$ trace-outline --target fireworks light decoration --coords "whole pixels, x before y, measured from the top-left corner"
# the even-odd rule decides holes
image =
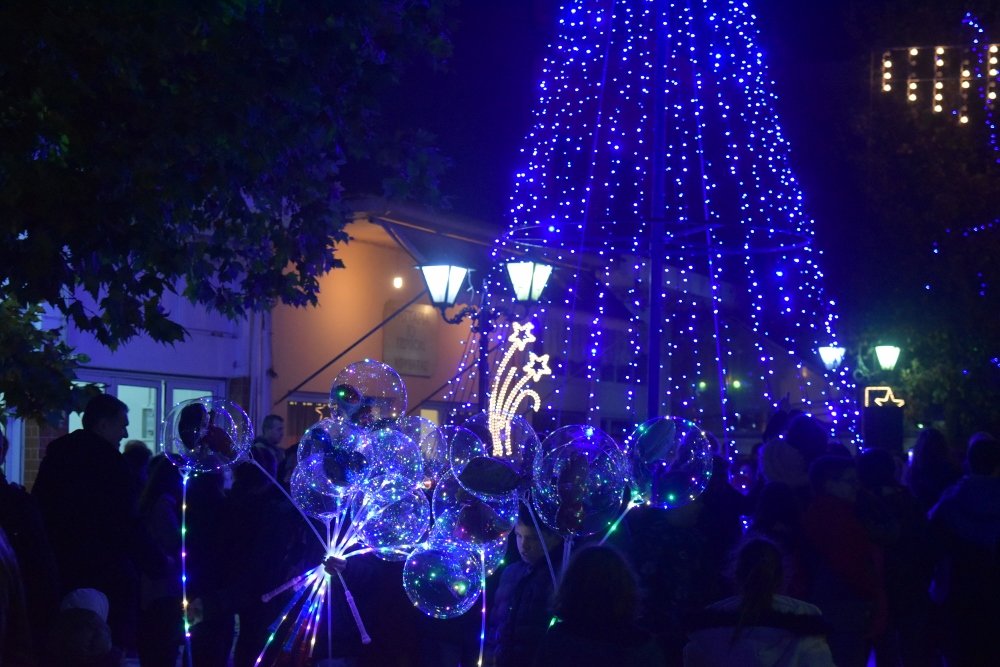
[[[494,457],[513,456],[513,444],[509,436],[512,420],[524,400],[532,400],[532,409],[536,412],[541,408],[541,398],[535,390],[526,388],[530,382],[538,382],[542,377],[553,374],[548,364],[549,354],[538,355],[529,350],[529,360],[522,368],[509,365],[516,353],[525,351],[527,345],[536,341],[533,331],[533,323],[524,323],[512,322],[512,332],[507,339],[511,344],[502,358],[495,373],[487,410],[489,415],[488,420],[492,444],[492,453]],[[524,374],[519,376],[519,370]]]

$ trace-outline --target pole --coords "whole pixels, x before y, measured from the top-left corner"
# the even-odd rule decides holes
[[[481,311],[477,314],[474,328],[479,336],[479,346],[477,363],[478,383],[478,409],[484,412],[487,408],[487,391],[489,368],[488,358],[489,352],[489,335],[495,328],[492,322],[493,313],[488,311]]]
[[[666,121],[666,81],[667,47],[668,41],[665,24],[667,6],[663,0],[657,1],[657,25],[655,53],[653,124],[652,187],[650,203],[649,248],[649,272],[646,385],[647,393],[647,419],[653,419],[659,416],[660,402],[660,390],[661,342],[660,329],[663,318],[663,305],[661,297],[664,267],[665,241],[665,196],[666,182],[665,159]]]

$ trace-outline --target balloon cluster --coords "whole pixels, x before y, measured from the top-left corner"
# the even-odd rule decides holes
[[[330,396],[332,417],[307,428],[298,448],[298,466],[292,478],[293,498],[305,514],[352,527],[332,549],[342,558],[357,552],[371,552],[383,559],[404,560],[403,587],[413,604],[431,617],[450,618],[467,612],[480,594],[484,576],[499,567],[522,500],[529,504],[541,523],[567,538],[584,537],[608,530],[628,507],[640,504],[669,509],[694,500],[706,487],[711,474],[711,450],[707,437],[693,422],[662,417],[640,425],[623,446],[594,426],[573,425],[560,428],[541,441],[524,417],[483,412],[458,425],[440,427],[421,417],[406,417],[406,389],[397,372],[381,362],[367,360],[350,365],[334,379]]]
[[[401,377],[389,365],[368,359],[348,366],[332,381],[329,416],[306,428],[297,448],[297,464],[290,481],[290,498],[302,513],[325,524],[327,556],[342,559],[368,552],[387,560],[403,561],[403,588],[415,607],[435,618],[450,618],[466,613],[479,597],[485,576],[501,565],[508,536],[517,519],[520,501],[527,504],[541,523],[568,539],[609,531],[630,507],[641,504],[668,509],[693,501],[706,487],[712,473],[709,439],[694,423],[674,418],[660,418],[641,424],[623,445],[596,427],[585,425],[563,426],[541,441],[525,418],[492,410],[477,414],[463,424],[441,427],[422,417],[407,416],[407,392]],[[219,470],[247,453],[254,434],[244,411],[230,401],[204,397],[177,405],[167,418],[164,431],[164,452],[179,466],[193,473]],[[320,587],[322,568],[305,573]]]

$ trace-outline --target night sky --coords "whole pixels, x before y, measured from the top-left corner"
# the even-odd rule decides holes
[[[869,59],[872,52],[918,40],[959,39],[961,12],[931,7],[922,21],[895,21],[901,2],[890,0],[758,0],[753,3],[761,33],[760,41],[778,98],[777,111],[792,151],[792,166],[806,196],[806,211],[816,220],[817,244],[826,254],[827,292],[842,303],[866,284],[862,267],[876,249],[863,247],[865,218],[857,203],[860,184],[845,147],[864,140],[854,130],[859,112],[869,103]],[[404,83],[394,112],[437,135],[437,144],[453,165],[440,184],[454,212],[493,222],[499,227],[508,224],[509,199],[519,152],[530,124],[546,46],[556,34],[560,2],[556,0],[506,0],[502,2],[463,1],[455,10],[454,52],[445,72],[412,74]]]

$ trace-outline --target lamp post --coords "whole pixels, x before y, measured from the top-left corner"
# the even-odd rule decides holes
[[[893,388],[884,382],[876,382],[876,386],[869,386],[869,381],[873,378],[882,379],[896,367],[901,351],[897,345],[877,345],[871,348],[859,350],[856,357],[856,364],[852,369],[855,380],[864,384],[863,393],[863,428],[865,445],[869,447],[878,447],[901,452],[904,433],[902,408],[906,402],[894,395]],[[843,364],[846,348],[836,345],[819,347],[818,352],[825,367],[833,373]],[[878,368],[872,366],[872,356]]]
[[[479,306],[467,305],[451,317],[447,314],[448,309],[454,306],[470,269],[452,265],[423,265],[418,267],[426,284],[432,304],[439,309],[443,319],[450,324],[458,324],[467,318],[471,320],[471,330],[479,336],[478,365],[478,408],[483,411],[486,407],[489,334],[496,329],[495,321],[502,316],[510,317],[511,313],[501,308],[487,306],[485,289]],[[506,273],[513,289],[516,302],[527,305],[538,302],[552,272],[550,265],[529,261],[506,262]]]

